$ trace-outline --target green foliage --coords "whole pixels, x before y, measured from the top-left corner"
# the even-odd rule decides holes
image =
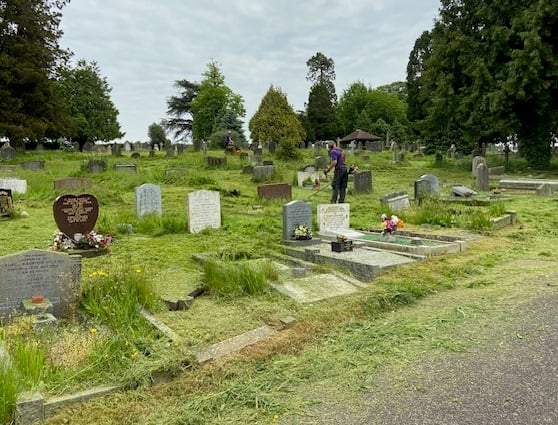
[[[117,118],[119,113],[110,97],[111,89],[106,79],[101,77],[99,68],[96,62],[89,63],[84,60],[79,60],[74,69],[68,68],[62,70],[58,83],[65,101],[69,106],[72,118],[76,124],[76,129],[75,133],[64,135],[71,137],[82,145],[86,142],[109,141],[119,138],[123,136]]]
[[[263,271],[257,270],[251,267],[248,263],[244,262],[238,264],[217,262],[212,260],[209,260],[204,263],[204,273],[203,280],[210,293],[220,297],[230,298],[235,296],[252,295],[258,295],[267,292],[268,288],[266,277]]]
[[[289,104],[286,95],[278,88],[271,86],[263,98],[258,109],[249,122],[250,138],[256,143],[261,142],[274,141],[278,143],[280,148],[283,144],[297,145],[304,139],[305,135],[300,120]]]
[[[196,97],[199,91],[200,87],[198,83],[193,83],[187,80],[177,80],[174,85],[180,91],[179,95],[169,97],[167,101],[167,113],[171,116],[163,121],[163,126],[169,131],[173,133],[175,138],[183,139],[187,136],[192,134],[193,113],[192,108],[192,102]]]
[[[20,387],[16,372],[9,361],[6,356],[0,356],[0,423],[5,424],[10,424],[14,418],[16,401],[18,396],[18,392]]]
[[[339,124],[337,116],[335,91],[330,82],[317,82],[311,88],[309,95],[307,107],[307,117],[313,132],[317,140],[335,140],[340,134]]]
[[[152,214],[148,214],[144,216],[135,224],[134,228],[136,232],[157,237],[170,234],[178,234],[187,232],[187,221],[185,217],[169,215],[158,216],[158,215],[154,213]]]
[[[7,137],[16,149],[24,149],[26,139],[35,141],[47,137],[57,137],[70,129],[67,109],[52,77],[56,72],[56,67],[67,59],[68,53],[59,47],[58,40],[62,34],[59,28],[61,16],[60,10],[66,5],[67,1],[43,0],[31,0],[26,2],[16,1],[1,2],[0,10],[0,137]]]
[[[167,140],[165,131],[162,125],[156,123],[152,123],[148,129],[148,135],[151,147],[153,148],[156,144],[160,150],[167,147]]]
[[[10,351],[12,358],[13,366],[18,372],[20,383],[27,388],[32,388],[40,383],[43,375],[45,356],[45,349],[39,345],[36,341],[28,340],[23,340],[22,338],[18,338],[16,342],[12,342],[13,347],[11,347]]]

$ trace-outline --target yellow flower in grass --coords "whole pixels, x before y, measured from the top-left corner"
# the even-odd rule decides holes
[[[142,270],[141,269],[137,269],[134,271],[138,274],[142,273]]]
[[[131,355],[130,358],[133,359],[137,357],[139,353],[138,352],[136,349]]]
[[[90,333],[93,334],[95,334],[99,331],[94,327],[90,329]]]

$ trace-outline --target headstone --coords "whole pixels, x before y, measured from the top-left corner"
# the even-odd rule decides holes
[[[488,169],[489,175],[501,175],[505,173],[505,167],[503,166],[498,166],[494,167],[491,167]]]
[[[368,141],[366,144],[366,150],[373,152],[381,152],[383,149],[383,144],[381,140],[377,140],[379,141]]]
[[[187,169],[185,168],[170,168],[172,169],[165,170],[164,174],[166,175],[179,174],[185,174],[187,173]]]
[[[392,163],[397,163],[399,160],[399,149],[398,145],[394,140],[392,143],[391,141],[390,149],[392,152]]]
[[[157,185],[147,183],[135,188],[135,194],[136,214],[139,219],[149,214],[156,214],[160,217],[162,214],[162,202],[161,187]]]
[[[212,167],[225,167],[227,164],[227,158],[225,157],[217,157],[207,156],[206,158],[206,162],[207,166]]]
[[[54,190],[77,190],[87,188],[91,188],[93,185],[93,180],[88,178],[74,177],[63,178],[65,179],[54,180]]]
[[[124,144],[124,148],[125,152],[130,152],[132,149],[131,145],[129,141],[126,141]]]
[[[10,174],[16,171],[16,166],[14,165],[0,165],[0,174]]]
[[[410,207],[410,203],[407,191],[401,191],[399,192],[395,192],[385,195],[380,198],[381,203],[387,206],[390,210],[394,212],[402,210]]]
[[[318,204],[317,209],[317,216],[319,231],[324,232],[328,231],[336,233],[350,229],[350,205],[345,203],[346,204]]]
[[[29,161],[25,161],[20,164],[23,169],[35,171],[36,170],[40,170],[44,169],[45,163],[44,161],[40,160],[31,160]]]
[[[245,165],[242,170],[242,173],[245,174],[253,174],[254,170],[254,166],[252,165]]]
[[[138,152],[134,152],[131,154],[131,158],[136,159],[140,158],[141,156],[142,155]]]
[[[327,157],[321,156],[319,156],[315,158],[315,166],[318,170],[322,170],[328,167],[329,163],[329,159]]]
[[[270,141],[268,145],[268,150],[269,154],[274,155],[276,151],[277,145],[278,144],[274,141]]]
[[[554,192],[554,190],[553,186],[549,184],[543,183],[536,190],[536,194],[539,196],[553,196]]]
[[[447,152],[447,156],[451,159],[456,159],[456,148],[455,144],[452,144],[448,150]]]
[[[188,194],[187,197],[188,223],[190,233],[198,233],[207,228],[221,228],[221,214],[220,195],[218,191],[199,190]]]
[[[87,168],[88,169],[90,173],[100,173],[105,171],[106,169],[106,162],[105,160],[97,159],[92,159],[88,161]]]
[[[319,156],[322,155],[322,149],[323,145],[321,141],[318,141],[314,143],[313,148],[313,153],[315,156]]]
[[[477,166],[476,176],[476,180],[477,188],[481,191],[488,191],[489,189],[489,179],[488,168],[485,162],[480,162]]]
[[[17,159],[17,154],[16,150],[12,147],[11,146],[9,142],[7,142],[1,147],[0,148],[0,160],[8,161]]]
[[[254,167],[253,176],[253,181],[267,181],[272,179],[275,174],[275,167],[272,165],[268,165],[264,166],[258,166]]]
[[[13,210],[13,204],[12,191],[9,189],[4,189],[0,188],[0,216],[9,216]]]
[[[273,161],[271,160],[264,160],[262,164],[263,166],[267,166],[274,165]]]
[[[484,163],[486,166],[486,161],[484,157],[480,156],[474,156],[472,162],[472,176],[476,178],[477,174],[477,168],[480,163]]]
[[[302,224],[311,229],[312,227],[312,207],[311,203],[305,202],[298,200],[295,200],[283,205],[283,240],[289,240],[293,238],[293,232],[296,227]]]
[[[276,183],[272,184],[262,184],[258,185],[257,189],[258,193],[258,197],[269,200],[274,199],[282,199],[291,200],[292,196],[292,189],[290,184],[286,183]]]
[[[354,194],[366,194],[372,192],[372,171],[360,171],[362,172],[357,172],[353,174],[354,178]]]
[[[114,170],[118,172],[123,171],[123,172],[136,173],[137,171],[137,169],[136,164],[115,164],[114,166]]]
[[[81,151],[80,150],[80,147],[79,142],[75,142],[71,143],[72,146],[74,151],[77,152]]]
[[[27,189],[27,181],[23,179],[13,178],[0,178],[0,188],[6,189],[10,189],[14,193],[22,194],[26,193]]]
[[[319,173],[316,171],[309,171],[311,172],[303,171],[298,171],[297,174],[297,183],[299,187],[303,187],[305,186],[305,182],[308,178],[312,180],[312,186],[317,180],[319,183]]]
[[[440,188],[439,179],[434,175],[430,174],[426,174],[419,177],[415,182],[415,199],[421,199],[425,195],[438,195],[440,192]]]
[[[478,193],[468,187],[462,186],[452,186],[452,191],[455,196],[462,197],[467,197],[472,196],[477,194]]]
[[[57,197],[53,205],[53,212],[55,221],[59,230],[71,239],[75,240],[75,235],[92,231],[96,223],[99,213],[99,206],[96,197],[90,194],[84,194],[76,195],[67,194]]]
[[[58,317],[69,317],[77,310],[79,303],[81,267],[81,256],[35,249],[0,258],[0,318],[7,320],[16,312],[21,309],[22,302],[36,295],[41,295],[48,299],[53,305],[53,314]]]
[[[38,151],[44,151],[44,145],[42,143],[38,143],[35,150]]]
[[[177,144],[176,147],[178,156],[179,155],[180,155],[184,153],[185,148],[184,144]]]
[[[83,146],[82,150],[84,151],[82,152],[93,152],[95,148],[95,143],[94,143],[90,141],[86,141]]]
[[[113,156],[121,157],[121,145],[117,144],[113,144],[111,150],[112,157]]]
[[[174,149],[172,148],[168,148],[170,149],[166,149],[166,157],[169,158],[173,158],[174,156]]]
[[[262,162],[263,156],[263,152],[261,147],[259,147],[254,149],[254,154],[253,158],[254,160],[257,164],[261,164]]]

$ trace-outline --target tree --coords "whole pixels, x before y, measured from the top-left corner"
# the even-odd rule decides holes
[[[255,142],[275,141],[279,144],[278,155],[284,158],[293,158],[297,156],[296,146],[306,137],[301,123],[297,115],[289,104],[286,95],[281,90],[271,85],[267,92],[262,99],[259,108],[249,122],[249,129],[251,133],[251,139]]]
[[[55,135],[66,132],[70,126],[68,112],[54,83],[58,67],[68,59],[69,53],[59,47],[58,41],[62,34],[59,26],[61,15],[60,11],[69,2],[65,0],[0,0],[0,137],[7,137],[16,149],[24,149],[25,140],[39,140],[48,135]]]
[[[430,50],[423,63],[421,75],[412,81],[420,86],[419,100],[424,117],[419,127],[431,151],[456,142],[470,149],[517,134],[520,151],[534,168],[548,168],[550,160],[550,141],[558,120],[558,11],[552,0],[511,0],[506,2],[462,0],[443,0],[440,10],[440,17],[431,33]]]
[[[175,138],[185,138],[192,135],[193,113],[191,105],[198,93],[200,88],[199,84],[191,82],[187,80],[177,80],[174,85],[180,90],[179,96],[172,96],[167,99],[167,114],[171,117],[162,121],[163,125],[167,130],[172,132]]]
[[[118,120],[118,111],[110,98],[111,88],[105,78],[101,76],[101,72],[95,61],[89,63],[82,59],[77,62],[75,68],[66,68],[62,70],[58,85],[67,105],[69,105],[71,116],[77,127],[73,133],[67,135],[73,137],[82,147],[85,142],[108,141],[123,137]]]
[[[225,85],[225,79],[219,68],[219,64],[213,61],[207,65],[207,70],[202,74],[205,78],[199,85],[199,90],[197,94],[190,103],[193,120],[192,126],[193,136],[196,140],[209,139],[212,133],[219,127],[218,123],[229,110],[233,112],[239,117],[245,117],[245,111],[242,97],[234,92]]]
[[[163,147],[167,148],[167,140],[165,131],[162,125],[156,123],[152,123],[148,128],[148,136],[150,141],[151,149],[154,149],[154,146],[157,145],[160,151]]]
[[[306,79],[313,82],[309,94],[307,108],[307,117],[312,131],[308,133],[313,134],[316,140],[326,140],[335,139],[340,133],[338,120],[336,110],[337,98],[334,85],[335,75],[335,68],[333,59],[326,57],[323,53],[318,52],[307,61],[308,71]]]

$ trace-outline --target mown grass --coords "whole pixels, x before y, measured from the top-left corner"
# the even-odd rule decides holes
[[[381,318],[411,308],[424,300],[467,287],[470,291],[501,290],[499,277],[501,263],[528,257],[547,259],[553,251],[547,238],[556,235],[555,200],[538,198],[536,205],[527,197],[488,206],[454,206],[448,216],[440,203],[423,206],[424,219],[414,219],[417,208],[401,214],[409,230],[418,229],[421,222],[439,225],[443,228],[486,230],[487,219],[507,209],[518,210],[520,225],[497,235],[492,241],[472,242],[467,252],[404,267],[379,279],[375,285],[353,296],[302,307],[267,289],[267,282],[279,276],[270,263],[256,269],[246,261],[281,251],[281,201],[258,200],[251,177],[241,174],[241,162],[231,156],[226,169],[207,169],[201,155],[190,152],[179,158],[139,158],[137,175],[112,172],[111,164],[130,160],[108,158],[108,172],[89,176],[80,165],[85,160],[83,154],[36,153],[46,160],[48,177],[28,173],[29,192],[15,197],[17,212],[26,210],[31,216],[3,222],[0,235],[0,256],[34,247],[46,249],[55,227],[52,215],[53,190],[49,179],[73,175],[94,179],[93,192],[102,206],[97,229],[118,235],[110,255],[82,261],[83,307],[85,323],[70,323],[62,327],[44,360],[50,372],[40,389],[53,394],[98,384],[120,382],[132,388],[149,382],[153,369],[189,370],[171,385],[155,389],[153,402],[136,392],[120,397],[117,405],[110,401],[88,408],[88,413],[100,423],[192,424],[197,423],[267,423],[290,412],[308,408],[299,400],[285,400],[285,393],[323,379],[346,382],[361,373],[370,373],[395,358],[405,359],[404,348],[426,337],[426,329],[410,324],[378,329]],[[138,313],[142,305],[157,311],[153,294],[165,287],[182,295],[201,285],[214,285],[208,296],[196,301],[196,308],[180,315],[163,312],[158,314],[181,332],[188,349],[215,342],[265,323],[274,324],[280,314],[297,316],[298,325],[231,363],[192,370],[183,353],[143,323]],[[385,210],[378,199],[381,194],[402,190],[413,193],[412,182],[426,172],[437,174],[445,191],[453,184],[473,185],[466,162],[438,164],[434,170],[431,158],[411,158],[401,165],[391,165],[389,153],[380,153],[367,163],[358,157],[349,159],[361,168],[374,170],[374,193],[350,197],[352,228],[381,228],[379,217]],[[222,227],[189,235],[185,210],[185,194],[198,188],[221,191]],[[144,183],[162,185],[164,217],[135,218],[133,188]],[[312,200],[314,214],[317,203],[328,203],[329,191],[314,192],[293,187],[293,199]],[[279,179],[291,179],[295,169],[313,161],[312,153],[307,152],[298,163],[277,163]],[[217,259],[206,272],[192,256],[205,251]],[[439,347],[462,349],[461,343],[440,337]],[[471,307],[455,307],[448,322],[456,321]],[[186,174],[164,175],[165,168],[187,168]],[[161,283],[159,276],[173,276],[174,281]],[[348,360],[351,372],[343,379]],[[122,224],[130,224],[134,233],[129,232]],[[63,414],[50,423],[62,420]],[[138,419],[147,415],[147,422]]]

